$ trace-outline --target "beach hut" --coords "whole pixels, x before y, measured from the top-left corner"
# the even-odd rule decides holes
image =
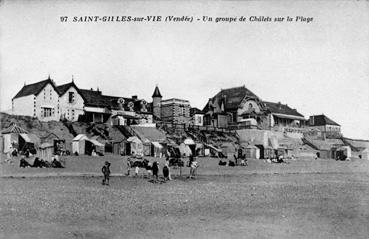
[[[9,127],[5,129],[1,132],[3,140],[3,152],[6,153],[13,150],[15,148],[19,150],[20,150],[19,146],[19,142],[22,137],[26,137],[27,141],[28,140],[27,133],[28,135],[28,131],[27,131],[22,128],[18,126],[14,123],[12,123]]]
[[[126,154],[126,140],[122,140],[118,141],[113,141],[112,144],[112,152],[113,154],[124,155]]]
[[[72,141],[72,152],[73,154],[77,153],[78,155],[89,154],[90,154],[93,148],[93,145],[89,140],[87,136],[83,134],[78,134]]]
[[[253,145],[248,145],[245,150],[246,152],[246,158],[250,158],[259,159],[260,157],[260,152],[259,148]]]
[[[352,156],[351,152],[351,148],[348,146],[342,146],[338,148],[336,152],[336,157],[339,157],[341,159],[350,159]]]
[[[51,143],[44,143],[39,146],[38,157],[49,162],[52,162],[52,158],[54,153],[54,145]]]
[[[92,138],[87,141],[90,141],[93,145],[93,150],[94,148],[96,153],[104,154],[105,150],[105,144],[100,143],[100,142],[93,138]]]
[[[131,136],[133,137],[130,137],[126,140],[129,142],[130,146],[130,154],[135,155],[143,155],[143,144],[141,140],[136,136]]]
[[[268,146],[264,147],[264,159],[270,158],[268,159],[270,159],[275,157],[275,153],[273,148],[271,146]]]

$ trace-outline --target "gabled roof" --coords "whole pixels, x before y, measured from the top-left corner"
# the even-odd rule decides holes
[[[268,102],[264,101],[263,103],[265,104],[267,109],[272,113],[282,114],[286,115],[290,115],[302,117],[305,117],[301,114],[295,109],[290,108],[288,105],[279,103]]]
[[[72,87],[74,87],[77,91],[77,92],[81,94],[79,91],[79,89],[75,84],[73,80],[72,82],[64,84],[64,85],[57,86],[57,88],[61,96],[65,94],[67,90],[71,88]]]
[[[7,128],[5,129],[0,133],[5,134],[13,133],[24,134],[28,134],[28,132],[22,128],[18,126],[14,123],[13,123]]]
[[[204,114],[203,111],[202,111],[199,109],[195,107],[191,108],[190,109],[190,116],[193,116],[195,114]]]
[[[158,86],[156,86],[154,92],[152,96],[153,98],[156,97],[162,97],[162,96],[159,90]]]
[[[16,94],[13,99],[22,97],[30,95],[38,95],[47,84],[51,84],[55,91],[59,94],[59,92],[54,83],[50,78],[47,79],[42,81],[27,85],[24,85],[20,91]]]
[[[223,103],[224,103],[224,110],[227,111],[233,110],[237,110],[242,101],[245,97],[248,97],[252,98],[259,99],[255,94],[244,86],[240,86],[242,87],[236,87],[225,89],[223,89],[217,94],[212,98],[212,102],[214,103],[218,102],[219,106]],[[209,110],[209,106],[208,104],[204,107],[203,111],[205,112]]]
[[[340,126],[340,125],[329,118],[323,114],[322,115],[318,115],[310,116],[310,118],[314,117],[312,118],[314,119],[309,121],[310,126],[318,126],[329,125],[333,125]]]

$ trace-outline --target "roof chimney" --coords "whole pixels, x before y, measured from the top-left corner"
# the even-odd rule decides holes
[[[137,95],[133,95],[132,98],[132,99],[137,100],[138,98],[138,96]]]

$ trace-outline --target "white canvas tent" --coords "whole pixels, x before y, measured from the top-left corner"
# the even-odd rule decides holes
[[[73,139],[72,144],[72,153],[78,153],[79,155],[81,154],[85,154],[85,151],[86,141],[88,141],[88,137],[87,136],[83,134],[79,134]]]
[[[196,144],[191,138],[187,138],[184,140],[184,144],[189,145],[195,145]]]
[[[154,148],[154,157],[161,157],[162,155],[163,146],[158,142],[152,142],[152,144]]]
[[[192,155],[192,152],[188,144],[187,146],[185,143],[181,143],[179,147],[180,152],[182,156],[188,156]]]

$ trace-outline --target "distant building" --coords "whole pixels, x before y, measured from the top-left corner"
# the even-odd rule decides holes
[[[115,118],[114,123],[120,125],[127,125],[145,123],[152,123],[152,113],[147,111],[147,102],[142,99],[138,99],[137,95],[130,98],[124,97],[103,95],[99,89],[95,90],[91,89],[90,90],[82,89],[80,91],[84,100],[84,120],[90,122],[106,122],[113,117]]]
[[[153,100],[152,104],[153,114],[155,118],[166,122],[170,122],[178,124],[188,124],[190,120],[190,102],[187,100],[174,98],[163,100],[157,85],[152,96]]]
[[[197,126],[203,126],[204,124],[204,113],[200,110],[197,108],[190,108],[190,115],[191,119],[190,124]]]
[[[301,127],[305,125],[305,120],[303,115],[292,109],[287,105],[279,103],[265,102],[261,100],[258,96],[244,86],[225,89],[223,89],[218,93],[214,97],[210,98],[203,110],[205,114],[204,119],[204,124],[222,128],[233,126],[238,126],[257,127],[263,129],[272,129],[283,130],[279,127]]]
[[[188,100],[185,100],[173,98],[172,99],[162,100],[160,104],[161,108],[161,120],[174,123],[183,124],[189,123],[190,117],[190,104]]]
[[[19,92],[13,97],[12,102],[12,113],[16,115],[25,115],[35,117],[43,121],[58,120],[60,119],[60,114],[59,93],[55,84],[49,75],[48,79],[32,84],[27,85],[25,84]]]
[[[314,115],[309,117],[309,126],[321,130],[319,131],[328,132],[335,132],[340,133],[341,131],[341,126],[337,123],[329,118],[323,114],[321,115]]]

